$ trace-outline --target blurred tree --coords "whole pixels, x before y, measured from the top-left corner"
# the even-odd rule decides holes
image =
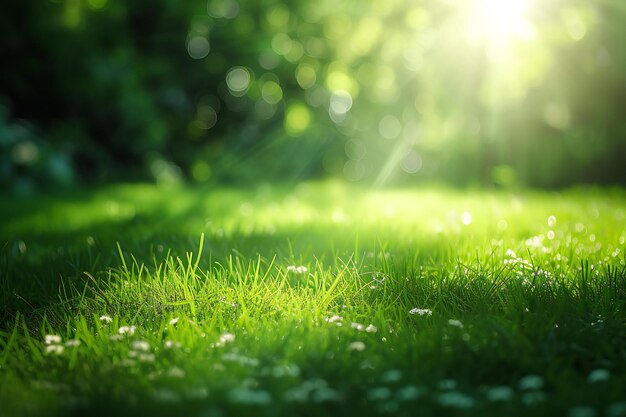
[[[159,181],[247,180],[332,175],[379,185],[420,180],[441,180],[460,185],[475,184],[561,186],[577,182],[626,183],[622,160],[626,152],[626,130],[620,113],[626,99],[625,8],[616,2],[512,0],[504,3],[490,0],[416,2],[405,0],[333,1],[217,0],[126,2],[115,0],[58,0],[35,3],[11,0],[0,5],[0,46],[7,63],[0,68],[0,123],[6,155],[0,158],[0,180],[6,185],[20,178],[31,178],[32,187],[45,186],[48,177],[25,168],[18,155],[34,147],[39,155],[55,155],[59,183],[70,183],[73,171],[84,181],[154,178]],[[29,135],[16,135],[16,126],[25,127]]]

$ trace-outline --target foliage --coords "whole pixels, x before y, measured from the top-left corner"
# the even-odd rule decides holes
[[[327,175],[378,184],[438,179],[461,185],[475,184],[560,186],[575,183],[624,183],[621,155],[626,154],[626,138],[620,110],[624,104],[624,8],[617,2],[511,0],[507,3],[479,0],[457,4],[445,1],[422,3],[404,0],[336,1],[217,0],[181,2],[160,0],[147,3],[106,0],[59,0],[34,3],[13,1],[3,4],[0,23],[0,46],[8,64],[0,69],[0,106],[7,115],[0,121],[2,128],[29,123],[46,144],[28,141],[63,156],[79,177],[89,182],[152,177],[160,182],[223,180],[246,180]],[[15,161],[2,160],[2,170],[12,172],[2,185],[31,174],[8,169]]]

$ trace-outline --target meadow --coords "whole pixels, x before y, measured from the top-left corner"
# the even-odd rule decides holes
[[[376,415],[423,416],[528,416],[611,417],[626,416],[626,192],[620,189],[582,187],[559,191],[454,189],[436,186],[371,189],[326,180],[292,186],[269,184],[248,187],[116,185],[35,197],[2,199],[0,213],[0,416],[109,415],[263,416]]]

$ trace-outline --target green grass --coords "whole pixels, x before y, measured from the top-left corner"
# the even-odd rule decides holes
[[[247,188],[159,188],[147,185],[114,186],[54,196],[3,200],[0,206],[0,415],[182,415],[193,416],[266,415],[387,415],[626,416],[626,266],[626,192],[616,189],[578,189],[561,192],[458,191],[436,187],[372,191],[330,182],[302,184],[296,187],[263,186]],[[134,326],[134,334],[119,334],[123,326]],[[62,340],[46,343],[46,335],[57,335]],[[411,314],[412,309],[428,309],[431,313]]]

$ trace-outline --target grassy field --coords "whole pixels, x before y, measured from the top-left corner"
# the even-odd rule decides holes
[[[307,416],[333,415],[618,417],[626,415],[626,192],[615,189],[575,189],[562,192],[454,190],[433,187],[373,191],[330,182],[285,187],[265,185],[247,188],[159,188],[148,185],[123,185],[52,196],[21,199],[0,198],[0,416],[63,415]]]

